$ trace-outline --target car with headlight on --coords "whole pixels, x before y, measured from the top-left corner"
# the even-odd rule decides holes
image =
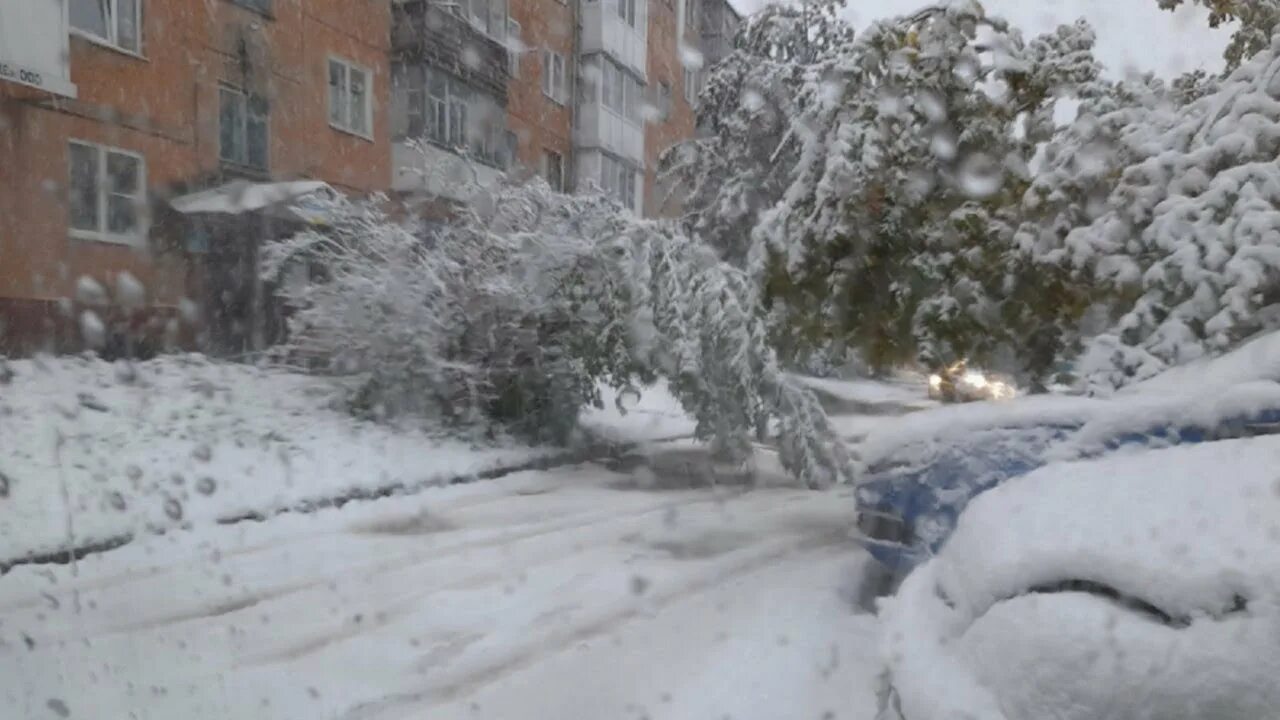
[[[983,371],[969,368],[966,361],[961,361],[930,374],[928,379],[930,399],[946,402],[972,402],[984,400],[1001,400],[1012,399],[1016,394],[1015,386],[1009,381]]]
[[[1218,359],[1174,370],[1107,399],[1057,395],[1028,396],[1011,402],[952,405],[888,421],[865,439],[859,449],[864,463],[864,479],[855,490],[857,535],[874,560],[866,569],[857,604],[873,611],[876,599],[892,592],[913,569],[942,549],[962,512],[973,499],[1006,482],[1054,462],[1079,460],[1135,451],[1280,433],[1280,333],[1274,333]]]
[[[884,671],[879,717],[885,720],[1206,720],[1260,720],[1280,716],[1280,542],[1279,437],[1267,436],[1135,451],[1049,465],[1001,484],[969,502],[943,546],[905,579],[895,596],[880,601]]]

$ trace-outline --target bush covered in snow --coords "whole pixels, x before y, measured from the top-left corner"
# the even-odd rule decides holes
[[[753,436],[763,436],[776,420],[784,464],[812,486],[849,478],[851,462],[812,395],[781,375],[760,321],[757,296],[743,272],[725,264],[673,224],[638,220],[602,197],[565,196],[540,183],[496,188],[444,225],[394,220],[374,203],[340,200],[327,210],[331,222],[274,246],[266,253],[267,271],[288,278],[291,264],[313,267],[310,280],[281,283],[282,293],[293,310],[287,351],[301,357],[320,358],[360,378],[351,400],[358,412],[426,418],[449,428],[513,433],[537,442],[566,442],[573,436],[580,408],[601,403],[600,383],[625,391],[663,376],[696,423],[698,437],[710,440],[725,456],[745,462]]]
[[[1123,312],[1112,330],[1094,341],[1083,366],[1094,390],[1111,388],[1208,354],[1218,354],[1257,331],[1276,327],[1280,296],[1280,169],[1275,160],[1280,151],[1280,42],[1276,42],[1189,104],[1169,113],[1149,113],[1144,122],[1127,127],[1118,138],[1134,161],[1125,168],[1099,217],[1068,235],[1068,252],[1111,289]]]

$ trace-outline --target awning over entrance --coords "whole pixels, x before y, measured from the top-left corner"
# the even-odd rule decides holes
[[[236,215],[260,211],[271,216],[313,224],[324,221],[323,201],[338,196],[337,192],[329,184],[319,181],[302,181],[259,183],[242,180],[236,180],[220,186],[177,197],[170,201],[171,207],[183,214],[213,214]]]

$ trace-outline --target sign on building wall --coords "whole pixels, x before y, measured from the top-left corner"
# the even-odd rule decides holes
[[[52,93],[69,97],[76,97],[76,88],[70,79],[69,41],[67,18],[67,0],[0,0],[0,83],[11,82],[36,88]]]

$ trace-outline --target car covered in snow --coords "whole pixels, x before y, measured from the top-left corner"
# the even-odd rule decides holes
[[[976,717],[985,720],[1256,720],[1275,717],[1280,704],[1280,516],[1280,485],[1276,471],[1280,437],[1260,437],[1146,450],[1049,465],[999,485],[970,502],[943,548],[908,576],[894,597],[881,600],[882,654],[887,666],[880,695],[880,719],[933,720]]]
[[[940,550],[969,501],[1003,483],[1055,461],[1068,461],[1152,448],[1280,433],[1280,334],[1271,334],[1219,359],[1176,369],[1108,399],[1053,395],[1026,397],[1007,403],[976,403],[905,416],[869,435],[860,447],[866,479],[856,490],[858,535],[876,562],[869,567],[858,603],[869,610],[875,598],[891,592],[911,570]]]

